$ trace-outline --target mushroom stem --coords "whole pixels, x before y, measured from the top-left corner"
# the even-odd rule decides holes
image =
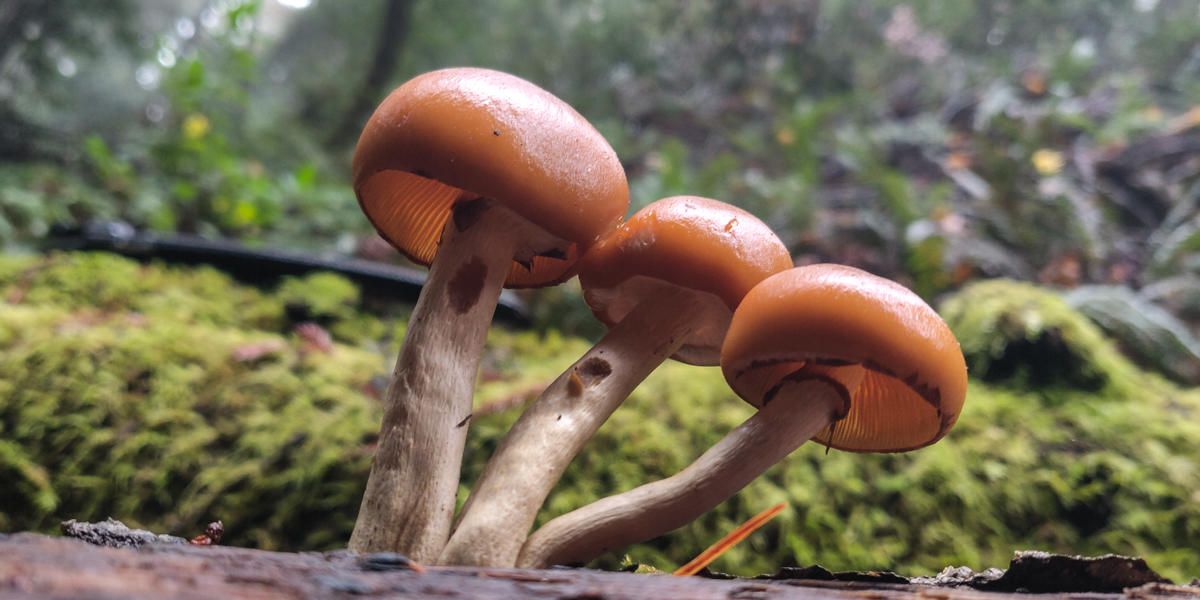
[[[519,217],[499,205],[477,200],[458,207],[444,226],[440,246],[408,324],[385,402],[379,441],[349,547],[358,552],[396,551],[420,562],[435,561],[447,539],[456,502],[457,487],[473,399],[474,385],[486,334],[517,245],[512,232]]]
[[[832,379],[818,376],[785,383],[771,401],[677,474],[598,501],[553,519],[533,533],[522,548],[516,565],[521,568],[544,568],[557,564],[583,564],[609,551],[647,540],[680,527],[720,504],[847,411],[849,394],[843,385]]]
[[[651,300],[641,302],[584,355],[555,380],[524,412],[500,443],[483,470],[460,515],[458,524],[439,560],[439,564],[512,567],[543,502],[574,456],[642,380],[677,350],[696,326],[701,293],[670,285]]]

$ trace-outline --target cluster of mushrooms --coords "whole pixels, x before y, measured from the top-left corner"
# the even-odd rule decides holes
[[[391,92],[369,120],[355,150],[352,179],[360,205],[379,233],[410,259],[429,266],[429,276],[409,322],[385,403],[379,442],[349,548],[359,552],[393,551],[430,564],[536,568],[581,562],[678,528],[721,503],[810,438],[831,448],[860,452],[895,452],[919,448],[939,440],[957,420],[966,393],[966,369],[959,345],[938,314],[907,288],[851,267],[829,264],[794,267],[789,252],[773,232],[752,214],[716,200],[684,195],[658,200],[624,221],[629,195],[624,169],[609,144],[578,112],[545,90],[512,75],[479,68],[453,68],[422,74]],[[760,410],[679,473],[560,515],[530,534],[537,512],[567,465],[634,388],[668,357],[695,365],[720,365],[733,391]],[[578,273],[586,302],[609,332],[532,402],[493,453],[455,522],[456,494],[485,336],[502,288],[559,284]]]

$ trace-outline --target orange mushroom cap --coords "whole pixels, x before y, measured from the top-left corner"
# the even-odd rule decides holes
[[[528,266],[514,262],[505,284],[510,287],[531,287],[559,282],[570,277],[576,258],[620,221],[628,207],[628,188],[623,168],[609,144],[580,114],[558,98],[530,82],[502,72],[476,68],[450,68],[419,75],[394,90],[375,111],[362,132],[352,162],[352,183],[362,208],[381,236],[415,262],[428,266],[435,256],[442,228],[455,203],[482,197],[493,199],[565,242],[563,247],[533,258]]]
[[[675,359],[694,364],[718,365],[721,342],[733,311],[752,287],[767,276],[793,266],[790,253],[768,226],[745,210],[713,199],[691,196],[677,196],[658,200],[644,208],[594,246],[580,262],[580,280],[585,299],[598,319],[610,327],[618,323],[648,294],[656,293],[661,282],[713,295],[708,323],[695,332],[676,354]]]
[[[758,407],[769,401],[782,380],[806,365],[861,365],[865,370],[845,418],[817,434],[813,440],[839,449],[860,452],[900,452],[930,445],[945,435],[961,412],[967,386],[966,366],[958,342],[944,321],[918,295],[896,283],[848,266],[825,264],[793,268],[765,279],[745,296],[732,321],[722,349],[722,368],[728,383],[743,399]]]

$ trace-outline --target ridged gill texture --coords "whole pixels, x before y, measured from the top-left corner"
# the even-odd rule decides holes
[[[367,181],[361,189],[360,204],[382,237],[412,260],[423,265],[429,265],[436,254],[442,230],[454,204],[479,197],[475,194],[426,178],[400,171],[381,171]],[[570,244],[563,258],[534,256],[529,267],[514,261],[505,282],[506,287],[518,288],[542,286],[563,281],[573,275],[578,258],[578,244]]]
[[[734,315],[722,349],[722,369],[733,390],[750,403],[760,407],[781,380],[810,362],[823,365],[859,364],[867,370],[853,395],[848,416],[814,436],[814,440],[839,449],[860,452],[898,452],[923,447],[940,439],[956,421],[965,399],[967,379],[965,362],[956,339],[938,314],[914,293],[896,283],[848,266],[821,264],[794,268],[767,278],[748,293]]]
[[[352,168],[353,185],[362,208],[381,235],[414,261],[428,265],[435,253],[441,231],[454,203],[484,197],[501,202],[514,212],[563,241],[560,246],[533,258],[528,267],[515,262],[505,286],[526,287],[555,283],[571,276],[576,258],[620,222],[628,207],[628,189],[623,168],[609,144],[581,115],[552,94],[518,77],[487,69],[455,68],[425,73],[400,86],[387,97],[370,118],[356,146]]]
[[[658,293],[661,288],[647,281],[660,282],[713,295],[711,323],[698,329],[675,357],[689,363],[716,365],[719,360],[719,349],[732,312],[751,288],[768,276],[793,266],[790,253],[770,228],[750,213],[724,202],[695,196],[677,196],[658,200],[645,207],[594,246],[580,262],[580,281],[587,302],[598,319],[610,327],[621,321],[645,295]]]

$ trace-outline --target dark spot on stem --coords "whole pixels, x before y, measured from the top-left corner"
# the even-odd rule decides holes
[[[460,428],[464,426],[469,422],[473,415],[473,413],[470,413],[464,418],[456,424],[456,428]]]
[[[584,385],[593,385],[606,377],[612,373],[612,367],[606,360],[596,357],[592,357],[583,362],[576,370],[576,372]]]
[[[496,136],[500,136],[500,131],[498,130],[493,130],[493,135]]]
[[[484,262],[477,255],[469,260],[460,267],[448,284],[448,299],[451,307],[459,314],[463,314],[470,310],[478,301],[487,275],[487,268]]]

